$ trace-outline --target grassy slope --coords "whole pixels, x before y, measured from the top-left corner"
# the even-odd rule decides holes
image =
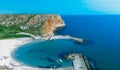
[[[23,28],[21,31],[20,26],[26,26],[26,23],[27,23],[31,20],[30,19],[36,16],[35,14],[33,15],[34,14],[31,15],[27,16],[29,15],[25,15],[29,18],[27,18],[22,21],[15,22],[15,24],[8,24],[10,26],[6,26],[7,24],[5,25],[0,23],[0,33],[0,39],[12,38],[25,37],[29,37],[31,36],[23,35],[17,35],[16,33],[22,32],[29,33],[36,36],[42,35],[42,29],[41,29],[43,24],[44,24],[45,21],[41,21],[45,19],[45,17],[41,17],[41,19],[39,20],[32,20],[35,21],[36,24],[34,25],[27,25],[29,28],[24,30]],[[10,19],[11,15],[4,15],[4,17],[0,19],[0,22],[2,21],[3,22],[8,22],[8,21],[12,22],[10,21],[14,22],[15,20],[19,20],[19,18],[17,18],[21,15],[12,15],[12,19],[11,17]]]
[[[15,38],[24,37],[31,37],[29,36],[25,35],[21,35],[15,34],[22,31],[17,25],[13,25],[8,27],[3,25],[0,25],[0,39]]]

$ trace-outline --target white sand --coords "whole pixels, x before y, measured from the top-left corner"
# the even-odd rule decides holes
[[[61,68],[56,69],[52,69],[44,68],[45,69],[41,68],[35,68],[28,66],[23,65],[15,61],[11,56],[11,54],[15,48],[17,48],[25,44],[34,41],[30,38],[16,38],[14,39],[10,39],[0,40],[0,66],[7,66],[11,68],[14,68],[14,70],[72,70],[71,67]],[[64,37],[59,36],[55,36],[55,38],[53,36],[53,39],[57,39],[62,38]]]
[[[25,44],[32,41],[32,39],[28,38],[16,38],[14,39],[10,39],[0,40],[0,66],[8,66],[13,68],[13,65],[12,64],[18,65],[19,63],[16,62],[12,59],[11,54],[13,50],[21,45]]]

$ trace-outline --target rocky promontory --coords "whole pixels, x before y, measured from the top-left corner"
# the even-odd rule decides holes
[[[13,34],[17,33],[22,32],[28,33],[33,35],[38,36],[45,38],[48,38],[54,35],[54,32],[57,28],[65,26],[65,24],[63,20],[60,15],[55,15],[57,14],[51,15],[52,14],[47,15],[39,14],[16,14],[12,15],[13,14],[9,15],[0,15],[0,33]],[[0,37],[2,37],[1,35]]]

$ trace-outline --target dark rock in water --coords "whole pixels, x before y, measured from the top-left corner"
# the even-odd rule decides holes
[[[59,53],[59,58],[61,58],[65,60],[67,55],[74,53],[73,51],[71,52],[72,51],[68,51],[64,52],[60,54]]]
[[[46,59],[48,62],[57,63],[55,60],[49,57],[46,58]]]
[[[89,45],[93,44],[93,42],[89,40],[85,40],[83,43],[76,41],[74,41],[74,44],[83,45]]]

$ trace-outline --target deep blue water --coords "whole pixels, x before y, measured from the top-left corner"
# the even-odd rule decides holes
[[[25,64],[37,67],[46,67],[46,66],[48,67],[52,65],[63,66],[61,67],[71,66],[71,61],[66,61],[62,56],[65,54],[74,52],[81,53],[88,57],[93,62],[94,62],[96,69],[101,70],[120,70],[120,53],[119,55],[120,49],[120,16],[118,15],[64,15],[62,16],[65,22],[66,26],[64,29],[58,31],[57,33],[63,35],[69,35],[81,38],[88,40],[88,43],[84,44],[86,45],[75,44],[73,41],[69,40],[57,40],[49,42],[48,41],[42,42],[36,42],[29,44],[26,45],[20,48],[16,51],[15,58],[22,62],[25,62]],[[55,62],[59,58],[63,60],[63,63],[59,63],[59,64]]]
[[[89,57],[95,62],[96,68],[98,68],[100,70],[120,70],[120,15],[70,15],[66,16],[64,15],[62,16],[66,24],[66,27],[57,33],[64,35],[71,35],[77,37],[86,39],[90,41],[92,43],[90,44],[82,46],[84,47],[84,48],[82,52],[85,55]]]

